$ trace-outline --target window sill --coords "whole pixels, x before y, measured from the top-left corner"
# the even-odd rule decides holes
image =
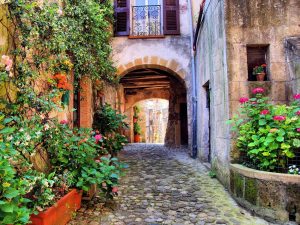
[[[159,38],[157,39],[165,38],[165,35],[153,35],[139,36],[131,36],[131,35],[127,37],[130,39],[154,39]]]

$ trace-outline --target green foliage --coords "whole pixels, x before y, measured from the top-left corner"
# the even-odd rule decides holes
[[[3,55],[0,67],[0,170],[0,224],[27,224],[31,213],[43,210],[51,205],[70,188],[77,187],[86,190],[92,184],[107,185],[105,196],[112,196],[113,189],[117,184],[122,165],[114,159],[101,159],[101,164],[95,161],[100,147],[91,135],[91,131],[83,130],[74,131],[66,125],[60,124],[49,116],[52,112],[61,110],[61,103],[57,104],[53,99],[61,99],[61,95],[67,96],[68,90],[60,87],[53,76],[57,74],[74,74],[74,80],[78,81],[84,74],[93,80],[102,79],[115,84],[118,80],[115,75],[115,70],[110,59],[111,49],[109,43],[111,35],[112,7],[110,1],[101,2],[94,0],[81,1],[71,0],[62,0],[61,9],[57,3],[26,0],[12,0],[7,4],[8,8],[7,17],[13,26],[8,29],[13,47],[9,57]],[[37,155],[41,156],[44,150],[48,151],[51,164],[44,173],[39,172],[32,162]],[[42,157],[46,164],[47,159]],[[68,77],[69,83],[72,77]]]
[[[138,122],[137,122],[135,123],[134,124],[134,134],[139,135],[141,134],[141,128]]]
[[[27,53],[25,47],[35,51],[29,51],[32,55],[34,67],[34,71],[42,69],[51,72],[69,71],[72,67],[75,76],[75,80],[83,75],[88,76],[92,79],[104,79],[110,82],[116,82],[115,70],[110,59],[111,48],[110,46],[112,14],[113,15],[112,5],[110,1],[104,1],[88,0],[84,1],[74,0],[63,0],[60,6],[56,3],[45,1],[41,4],[36,1],[26,0],[12,0],[8,5],[11,19],[16,26],[18,37],[15,37],[20,41],[20,45],[14,52],[18,57],[21,56],[23,60],[27,61],[26,57]],[[23,65],[18,63],[18,67],[19,72],[24,71],[33,72],[31,67],[29,67],[32,62],[29,62]]]
[[[249,162],[248,166],[267,171],[275,171],[278,167],[283,168],[282,172],[287,172],[288,165],[287,164],[288,159],[294,159],[296,151],[299,151],[300,143],[300,129],[299,111],[300,109],[299,100],[294,101],[291,105],[275,105],[268,103],[268,98],[263,97],[262,93],[257,93],[255,98],[253,98],[243,103],[240,116],[235,116],[231,122],[234,122],[233,130],[237,132],[237,148],[247,157]],[[259,90],[263,93],[263,88]]]
[[[136,107],[135,105],[133,109],[134,111],[134,117],[137,118],[139,117],[139,114],[141,110],[139,106],[137,104]]]
[[[216,178],[217,176],[216,171],[212,170],[210,170],[208,174],[211,178]]]
[[[91,129],[78,129],[73,131],[66,124],[60,124],[55,127],[55,129],[49,129],[48,134],[52,139],[46,140],[47,149],[51,160],[52,167],[56,174],[60,174],[63,178],[65,186],[74,187],[87,191],[93,183],[100,185],[106,184],[107,187],[117,186],[120,175],[121,164],[116,163],[118,159],[112,159],[104,157],[100,159],[96,159],[98,155],[98,150],[100,146],[91,135]],[[109,196],[112,194],[105,192],[105,195]],[[105,191],[112,191],[109,189]]]
[[[126,117],[125,115],[121,114],[116,110],[112,108],[110,104],[105,104],[104,106],[99,109],[95,112],[94,117],[93,129],[98,130],[101,134],[105,135],[113,132],[117,132],[122,128],[127,128],[128,125],[123,121]]]
[[[111,154],[112,156],[116,156],[118,152],[122,150],[125,144],[129,142],[125,136],[118,133],[117,133],[111,136],[103,137],[102,141],[100,143],[101,149],[105,149],[107,154]]]

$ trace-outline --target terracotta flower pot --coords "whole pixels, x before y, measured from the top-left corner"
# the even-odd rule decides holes
[[[134,141],[135,143],[139,143],[140,141],[140,136],[141,135],[138,134],[134,135]]]
[[[30,219],[32,223],[30,224],[35,225],[64,225],[68,223],[71,219],[73,215],[74,212],[78,210],[81,206],[82,191],[79,191],[75,189],[71,191],[63,197],[53,206],[49,208],[45,211],[41,212],[37,215],[31,215]]]
[[[257,81],[264,81],[265,75],[265,73],[258,73],[257,75],[256,73],[256,77]]]

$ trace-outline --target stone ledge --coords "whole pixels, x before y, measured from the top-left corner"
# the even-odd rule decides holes
[[[300,176],[298,175],[284,174],[280,173],[276,173],[270,172],[260,171],[246,167],[242,165],[238,164],[231,164],[230,167],[232,170],[247,177],[262,180],[270,181],[281,182],[287,184],[299,184],[300,186]]]

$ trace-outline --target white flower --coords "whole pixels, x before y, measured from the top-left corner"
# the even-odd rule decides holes
[[[6,138],[8,139],[6,140],[10,141],[14,138],[11,136],[10,136]]]
[[[42,133],[39,131],[35,133],[37,136],[40,136]]]
[[[19,140],[18,142],[17,140],[15,143],[16,146],[19,146],[20,144]]]
[[[49,124],[45,124],[44,127],[45,130],[48,130],[50,128]]]
[[[26,134],[25,136],[25,140],[29,141],[31,138],[29,134]]]
[[[22,128],[18,131],[23,132],[25,130]]]

